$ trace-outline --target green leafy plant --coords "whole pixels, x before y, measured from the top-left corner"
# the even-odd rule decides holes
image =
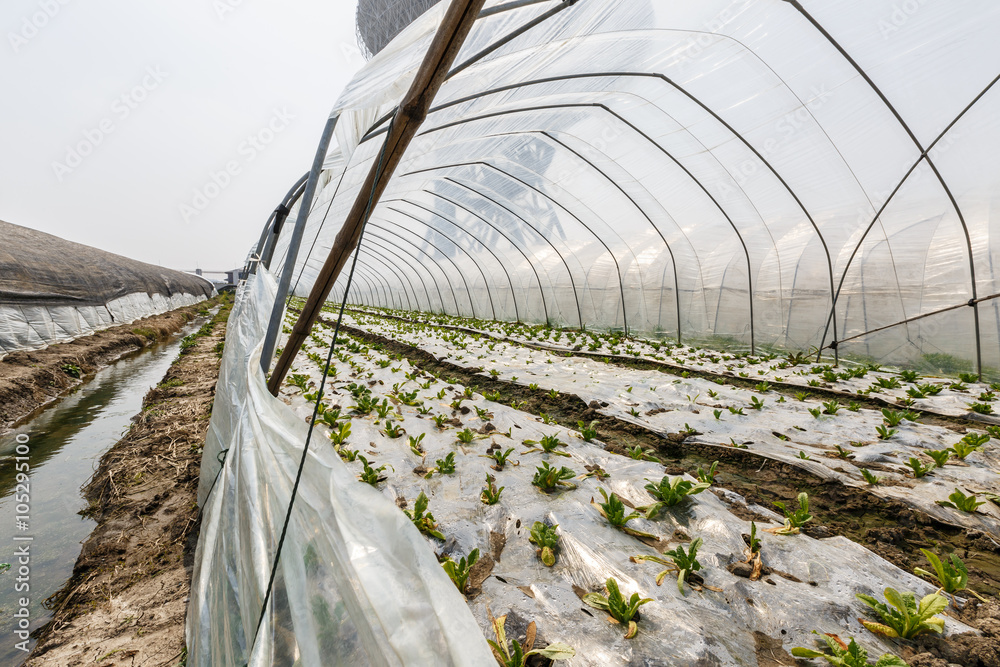
[[[935,450],[925,450],[925,453],[934,460],[936,467],[944,467],[947,463],[953,453],[953,450],[946,448],[947,449]]]
[[[382,473],[390,466],[383,465],[376,468],[370,465],[369,461],[362,455],[358,454],[357,458],[362,461],[363,469],[359,477],[360,481],[367,483],[374,486],[388,478]]]
[[[983,403],[975,402],[967,405],[970,411],[980,414],[989,415],[994,413],[993,407],[988,403]]]
[[[691,573],[698,571],[702,566],[697,560],[697,551],[702,543],[702,538],[696,538],[690,544],[686,552],[683,545],[679,545],[674,549],[664,553],[671,558],[671,562],[657,556],[644,555],[634,556],[629,559],[637,563],[643,561],[654,562],[669,566],[656,575],[656,582],[659,587],[666,575],[672,572],[678,572],[677,583],[678,590],[683,597],[684,593],[683,585]]]
[[[487,474],[486,477],[486,485],[481,492],[480,498],[483,503],[487,505],[494,505],[498,503],[505,487],[497,487],[495,483],[495,476]]]
[[[934,572],[930,572],[919,567],[914,569],[914,574],[935,579],[939,585],[938,593],[944,592],[950,594],[954,602],[954,593],[966,591],[984,602],[983,598],[967,587],[969,576],[968,570],[962,561],[953,553],[949,555],[949,560],[943,560],[934,553],[926,549],[921,548],[920,550],[931,564]]]
[[[714,461],[706,472],[700,465],[696,472],[696,476],[699,482],[711,485],[715,480],[716,471],[719,461]]]
[[[339,425],[337,429],[330,432],[328,436],[335,446],[335,447],[339,447],[345,443],[351,434],[351,425],[348,421]]]
[[[807,408],[808,411],[813,417],[818,419],[822,413],[822,412],[821,408]]]
[[[487,454],[482,456],[493,459],[495,463],[492,467],[496,470],[502,470],[505,466],[510,455],[514,452],[514,448],[509,448],[502,452],[498,449],[492,451]]]
[[[472,443],[475,437],[475,433],[467,427],[461,431],[457,432],[456,436],[459,442],[464,444],[468,444]]]
[[[880,485],[881,479],[867,469],[861,469],[861,473],[863,477],[870,486],[875,486]]]
[[[478,548],[471,550],[467,557],[461,557],[458,562],[454,560],[449,555],[442,563],[442,567],[451,579],[461,593],[465,593],[468,585],[468,581],[472,568],[478,560],[480,555]]]
[[[745,414],[742,407],[728,406],[728,408],[729,412],[735,415],[744,415],[745,417]]]
[[[625,450],[631,458],[635,460],[658,461],[660,460],[655,456],[655,450],[651,448],[643,450],[641,446],[638,445],[632,448],[625,447]]]
[[[799,658],[822,658],[835,667],[870,667],[867,651],[859,646],[854,639],[850,637],[850,643],[846,644],[835,635],[825,634],[822,637],[830,650],[830,654],[803,647],[792,647],[791,652],[792,656]],[[897,656],[888,653],[883,655],[874,663],[874,667],[907,667],[907,663]]]
[[[876,612],[882,619],[882,623],[858,619],[869,631],[889,637],[898,637],[904,639],[910,639],[927,632],[944,632],[944,619],[934,617],[948,606],[947,598],[935,593],[923,597],[918,604],[913,592],[901,593],[888,586],[884,592],[885,598],[891,607],[868,595],[857,593],[856,597]]]
[[[910,457],[906,464],[912,470],[914,478],[921,478],[925,476],[934,469],[935,465],[933,464],[924,465],[920,460],[915,457]]]
[[[445,539],[443,534],[437,530],[437,526],[432,513],[426,511],[430,502],[422,490],[415,502],[413,511],[403,509],[404,513],[408,516],[414,525],[423,533],[441,540]]]
[[[557,450],[557,447],[566,445],[555,435],[550,434],[542,437],[539,441],[529,440],[522,441],[524,445],[531,446],[537,446],[522,453],[527,454],[540,451],[544,453],[567,457],[571,454]]]
[[[797,458],[804,460],[811,460],[811,457],[804,452],[805,451],[800,450],[797,456]]]
[[[896,427],[903,421],[904,415],[902,412],[893,410],[889,408],[882,408],[881,411],[886,424],[890,427]]]
[[[957,488],[949,496],[949,501],[936,501],[936,503],[942,506],[956,509],[963,512],[970,513],[976,512],[977,508],[985,503],[985,501],[978,501],[976,494],[971,494],[967,496]]]
[[[626,514],[626,507],[617,494],[613,493],[609,494],[602,488],[598,489],[604,499],[603,503],[592,503],[607,520],[610,525],[617,529],[637,537],[642,537],[655,538],[651,534],[632,529],[626,525],[630,521],[637,518],[641,518],[641,514],[637,512],[633,512]]]
[[[646,518],[653,518],[662,507],[672,507],[677,505],[692,496],[700,493],[712,485],[707,482],[694,483],[679,476],[672,479],[668,476],[664,476],[658,483],[648,480],[644,488],[658,501],[650,506],[642,508],[646,514]]]
[[[442,414],[437,414],[432,419],[437,427],[440,429],[446,429],[446,422],[448,421],[448,417]]]
[[[425,452],[422,446],[422,442],[426,434],[421,434],[415,437],[411,435],[408,439],[408,444],[411,451],[416,455],[421,457],[425,456]]]
[[[990,440],[990,435],[971,432],[962,437],[961,441],[952,446],[952,450],[958,459],[963,460],[970,454],[981,448],[984,444]]]
[[[501,667],[525,667],[528,657],[536,655],[552,660],[565,660],[575,656],[575,649],[563,643],[554,643],[540,649],[533,648],[536,631],[534,622],[529,624],[525,643],[523,647],[515,638],[508,642],[504,628],[506,615],[496,618],[491,618],[491,624],[496,640],[487,640],[495,658]]]
[[[822,403],[823,407],[823,414],[832,415],[836,415],[840,408],[840,404],[835,400],[831,400]]]
[[[765,404],[764,401],[759,399],[755,396],[751,396],[751,403],[750,407],[755,410],[762,410]]]
[[[880,425],[876,427],[877,435],[878,439],[882,440],[886,440],[892,437],[897,433],[897,429],[893,428],[889,428],[884,425]]]
[[[577,425],[583,440],[587,442],[590,442],[597,437],[597,432],[595,427],[598,422],[597,420],[592,420],[589,425],[582,421],[578,421]]]
[[[454,474],[455,470],[455,452],[450,452],[442,459],[437,459],[435,468],[434,468],[425,475],[425,479],[431,477],[433,473],[446,474]]]
[[[529,537],[529,542],[536,544],[538,548],[537,552],[544,565],[551,567],[556,563],[556,550],[558,546],[559,536],[556,531],[558,525],[550,526],[537,520],[532,526]]]
[[[798,533],[800,528],[806,523],[812,519],[809,509],[809,501],[808,494],[804,492],[800,492],[797,497],[799,507],[794,510],[789,510],[783,501],[775,501],[773,504],[781,510],[785,516],[785,525],[781,528],[774,530],[775,534],[789,535]]]
[[[543,461],[541,465],[536,468],[536,472],[531,483],[546,492],[550,493],[561,487],[572,489],[576,488],[575,484],[566,481],[575,477],[575,472],[567,467],[557,468],[549,466],[548,462]]]
[[[395,423],[391,420],[386,420],[383,432],[387,437],[394,439],[400,437],[405,433],[405,429],[400,425]]]
[[[607,596],[592,592],[585,595],[583,601],[590,606],[606,612],[618,623],[627,625],[626,639],[634,638],[638,630],[637,624],[634,619],[640,606],[653,601],[652,598],[641,598],[636,592],[628,599],[624,598],[620,591],[617,581],[613,578],[609,578],[606,582]]]

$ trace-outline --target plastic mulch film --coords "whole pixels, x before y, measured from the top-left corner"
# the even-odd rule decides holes
[[[653,501],[643,486],[662,479],[664,466],[606,452],[600,442],[585,442],[575,433],[474,393],[454,412],[447,401],[466,395],[458,382],[425,376],[409,362],[364,349],[338,365],[337,379],[329,386],[326,401],[347,410],[352,403],[351,383],[364,376],[376,402],[397,390],[416,393],[403,404],[394,400],[391,421],[406,434],[388,438],[384,420],[374,414],[350,413],[351,434],[342,448],[362,450],[375,467],[385,465],[386,480],[378,485],[384,494],[409,508],[421,491],[429,497],[429,507],[445,540],[427,540],[456,560],[478,548],[489,567],[476,578],[468,603],[484,632],[489,633],[489,614],[507,616],[508,636],[523,633],[527,623],[537,622],[539,646],[558,641],[572,645],[577,655],[563,664],[572,667],[746,665],[773,664],[763,648],[814,646],[813,630],[854,637],[877,656],[899,648],[864,629],[857,619],[868,617],[856,593],[880,596],[886,586],[926,596],[934,587],[841,536],[818,540],[803,534],[784,536],[764,532],[781,524],[781,516],[724,489],[703,492],[674,507],[662,509],[652,520],[634,518],[628,526],[651,537],[642,539],[611,527],[595,507],[604,500],[599,489],[619,495],[630,511]],[[609,576],[617,580],[625,597],[635,593],[653,600],[641,607],[637,636],[626,640],[624,627],[581,601],[583,593],[601,590]],[[652,556],[670,560],[663,552],[697,538],[704,540],[698,552],[704,589],[678,591],[675,572],[658,585],[655,578],[668,566],[631,558]],[[747,558],[748,514],[756,517],[762,560],[772,573],[755,582],[729,569]],[[555,526],[560,537],[554,567],[544,566],[528,536],[536,520]],[[571,485],[545,494],[531,482],[542,463],[572,469]],[[311,405],[290,385],[283,389],[301,421],[310,415]],[[499,503],[488,506],[479,498],[488,474],[503,491]],[[514,449],[501,471],[482,453],[487,450]],[[439,428],[421,408],[438,415],[453,415],[464,424]],[[531,443],[553,435],[563,443],[550,455]],[[426,472],[448,455],[454,455],[455,473]],[[968,631],[967,626],[945,617],[946,635]],[[317,366],[303,359],[298,371],[319,380]],[[455,436],[463,426],[475,434],[471,442],[459,442]],[[425,455],[417,456],[408,446],[408,437],[418,438]],[[321,328],[315,335],[329,340],[330,330]],[[346,465],[360,473],[360,460]]]
[[[764,0],[581,0],[449,78],[371,218],[352,301],[469,316],[667,334],[686,342],[715,338],[722,343],[765,349],[772,346],[801,350],[835,345],[845,356],[916,365],[945,358],[1000,374],[996,296],[1000,294],[993,229],[1000,170],[1000,96],[995,85],[1000,68],[1000,6],[988,0],[903,5],[893,0],[802,1]],[[338,141],[345,161],[320,193],[304,237],[314,250],[299,257],[297,294],[306,295],[381,146],[386,117],[410,82],[443,11],[443,3],[426,12],[363,68],[337,101]],[[555,6],[541,2],[477,21],[458,63]]]
[[[489,665],[493,658],[467,606],[416,529],[399,509],[369,486],[359,483],[327,444],[314,443],[305,466],[268,609],[255,642],[253,638],[308,425],[267,392],[259,364],[259,344],[276,289],[272,277],[263,270],[249,280],[233,308],[205,456],[200,497],[204,511],[187,618],[189,665]],[[224,465],[210,465],[225,450]]]

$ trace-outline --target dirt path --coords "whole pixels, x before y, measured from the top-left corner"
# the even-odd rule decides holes
[[[4,433],[21,421],[53,401],[87,377],[125,355],[140,350],[166,338],[180,329],[198,314],[206,314],[217,299],[211,300],[126,324],[113,327],[82,337],[70,342],[52,345],[42,350],[13,352],[0,360],[0,434]]]
[[[124,438],[102,457],[98,470],[83,491],[91,506],[90,515],[99,523],[84,544],[70,582],[48,602],[57,610],[51,622],[41,631],[39,642],[25,665],[65,667],[84,664],[162,666],[181,664],[185,657],[184,622],[197,530],[198,509],[196,499],[202,445],[207,429],[219,368],[218,346],[224,339],[229,306],[225,303],[211,323],[194,336],[159,384],[144,397],[143,409]]]

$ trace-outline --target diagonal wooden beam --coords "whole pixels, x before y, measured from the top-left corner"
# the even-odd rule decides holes
[[[334,242],[327,259],[318,277],[268,382],[268,389],[275,397],[298,351],[310,332],[335,282],[358,243],[366,218],[378,202],[410,142],[415,136],[486,0],[452,0],[425,56],[412,84],[400,103],[385,141],[382,159],[374,161],[354,204]]]

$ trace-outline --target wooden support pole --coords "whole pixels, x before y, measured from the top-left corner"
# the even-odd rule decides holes
[[[486,0],[452,0],[410,87],[400,104],[385,140],[382,158],[374,161],[355,202],[332,246],[328,257],[318,276],[310,294],[268,382],[270,394],[276,395],[301,345],[309,334],[321,309],[350,255],[356,248],[367,217],[377,204],[405,150],[416,134]]]

